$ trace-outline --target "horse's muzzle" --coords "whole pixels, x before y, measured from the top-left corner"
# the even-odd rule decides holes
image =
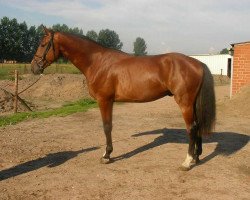
[[[44,69],[37,64],[34,60],[32,60],[31,65],[31,70],[33,74],[38,75],[42,74],[44,70]]]

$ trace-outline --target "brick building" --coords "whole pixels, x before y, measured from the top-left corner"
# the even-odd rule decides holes
[[[231,82],[231,96],[239,92],[242,87],[246,85],[250,85],[250,41],[246,42],[232,44],[232,48],[234,56],[233,57],[232,77]]]

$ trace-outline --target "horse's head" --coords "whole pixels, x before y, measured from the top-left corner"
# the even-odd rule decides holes
[[[58,57],[59,52],[58,51],[56,48],[56,46],[54,40],[54,32],[50,30],[43,26],[45,34],[41,41],[37,50],[35,54],[31,63],[31,69],[34,74],[42,74],[45,68],[55,61]]]

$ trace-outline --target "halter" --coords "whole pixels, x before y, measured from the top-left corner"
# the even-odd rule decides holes
[[[40,59],[38,60],[34,59],[35,63],[36,63],[40,70],[41,71],[42,71],[46,68],[45,67],[49,66],[52,62],[49,62],[46,58],[47,55],[51,47],[52,47],[53,51],[53,55],[55,60],[55,50],[53,41],[54,37],[54,33],[52,31],[50,41],[48,43],[44,52],[42,56],[37,55],[35,54],[34,56]]]

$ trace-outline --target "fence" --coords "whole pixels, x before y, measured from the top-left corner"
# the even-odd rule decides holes
[[[11,99],[13,99],[13,107],[14,113],[17,113],[18,109],[18,102],[19,102],[30,111],[32,111],[30,107],[27,104],[24,99],[22,99],[19,95],[24,92],[32,86],[39,80],[40,80],[41,76],[35,81],[27,87],[21,91],[19,93],[18,88],[19,73],[18,70],[15,70],[14,73],[15,80],[14,83],[14,93],[11,92],[4,88],[2,88],[0,87],[1,90],[7,95],[5,99],[4,97],[4,100],[1,100],[0,103],[1,104],[10,100]]]
[[[9,64],[1,63],[0,68],[0,80],[7,79],[15,80],[14,79],[14,71],[17,70],[18,70],[19,74],[20,75],[32,73],[31,72],[30,64],[24,63]],[[53,64],[45,69],[44,73],[47,74],[47,73],[52,74],[56,73],[65,74],[67,73],[72,74],[80,74],[81,72],[75,67],[71,64],[60,64],[57,63]]]

